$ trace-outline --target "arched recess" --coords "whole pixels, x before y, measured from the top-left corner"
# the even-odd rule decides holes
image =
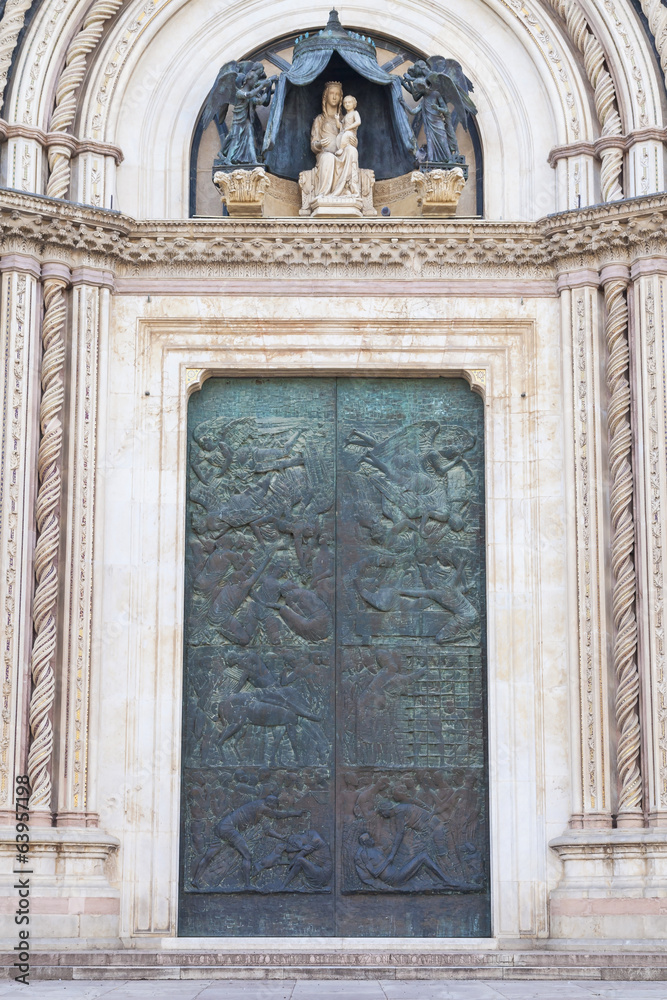
[[[203,107],[196,121],[191,144],[189,188],[189,216],[194,217],[220,217],[223,213],[219,193],[212,182],[213,159],[218,155],[228,128],[223,124],[220,136],[215,123],[211,122],[204,133],[202,126]],[[457,135],[460,151],[465,157],[469,172],[468,181],[459,202],[456,215],[466,217],[483,216],[484,205],[482,145],[474,115],[470,117],[467,129],[459,123]],[[390,72],[402,75],[414,60],[426,57],[428,53],[408,50],[404,43],[375,34],[375,40],[378,63]],[[295,35],[273,40],[260,51],[244,54],[243,59],[259,60],[264,63],[267,76],[278,73],[292,60]],[[259,107],[258,112],[264,125],[268,117],[269,108]],[[363,166],[363,139],[360,145],[360,165]],[[405,94],[405,98],[410,104],[415,103]],[[231,121],[231,107],[226,118]],[[376,195],[381,193],[381,187],[376,187]],[[296,213],[296,206],[290,206],[291,211]],[[350,28],[356,30],[356,26],[351,24]],[[418,141],[423,142],[423,133]],[[316,163],[313,156],[312,167]]]
[[[100,138],[99,129],[91,128],[97,118],[107,134],[120,93],[134,92],[137,105],[150,97],[150,86],[157,74],[158,52],[152,49],[147,76],[140,82],[131,73],[150,41],[162,35],[162,28],[181,8],[187,0],[128,0],[106,29],[107,37],[88,57],[87,78],[76,96],[79,109],[87,105],[82,118],[80,113],[73,132],[81,137]],[[32,19],[14,59],[2,117],[47,131],[55,90],[67,48],[91,5],[90,0],[44,0]],[[665,103],[665,87],[636,15],[625,0],[587,0],[580,5],[592,31],[601,38],[609,69],[617,89],[624,133],[647,127],[663,128]],[[523,39],[533,58],[544,87],[548,74],[554,75],[555,114],[575,115],[583,123],[574,139],[560,137],[556,144],[594,140],[597,136],[595,119],[581,112],[582,104],[591,109],[591,95],[581,55],[553,8],[560,6],[553,0],[533,0],[531,9],[518,0],[487,0],[512,34]],[[386,32],[388,23],[406,40],[427,39],[434,50],[448,50],[448,27],[458,19],[463,23],[465,48],[462,63],[476,46],[471,27],[478,24],[482,0],[468,6],[422,0],[405,3],[390,0],[371,9],[355,8],[352,18],[372,31]],[[219,65],[226,52],[246,51],[285,31],[291,18],[295,32],[303,28],[303,16],[282,7],[235,3],[219,15],[225,26],[214,60]],[[188,16],[196,33],[202,22],[201,4],[188,0]],[[41,171],[32,167],[26,190],[42,190]],[[488,38],[491,60],[498,35],[496,31]],[[100,202],[109,205],[110,179]],[[320,18],[310,15],[324,24],[327,8],[323,4]],[[655,156],[662,155],[662,143],[656,140]],[[636,185],[625,194],[641,193]],[[352,14],[342,9],[343,21]],[[198,52],[196,66],[202,67]],[[98,111],[89,112],[95,102]]]
[[[595,137],[594,112],[582,73],[555,25],[537,10],[514,12],[505,0],[471,0],[462,7],[415,0],[410,5],[387,4],[354,7],[355,25],[363,31],[390,34],[416,50],[443,52],[459,60],[474,81],[479,129],[488,163],[495,163],[494,186],[487,191],[486,217],[529,219],[555,209],[555,177],[546,160],[552,146]],[[136,12],[131,5],[97,55],[81,105],[80,135],[119,145],[126,156],[118,175],[118,203],[123,210],[144,217],[183,217],[187,215],[190,141],[200,108],[222,62],[264,45],[278,33],[305,30],[304,16],[287,0],[274,4],[271,10],[238,4],[214,13],[200,0],[173,0],[140,29],[133,45],[118,44]],[[321,15],[311,13],[309,20],[324,24],[328,11],[323,5]]]

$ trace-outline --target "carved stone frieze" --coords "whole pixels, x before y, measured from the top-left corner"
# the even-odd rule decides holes
[[[328,221],[325,232],[315,219],[235,219],[138,222],[119,213],[61,203],[37,196],[5,191],[0,198],[0,252],[30,252],[39,258],[60,259],[72,266],[102,266],[118,275],[157,274],[168,276],[257,278],[338,275],[342,277],[421,277],[554,278],[559,272],[583,268],[598,269],[610,260],[629,263],[638,257],[667,253],[667,195],[658,195],[550,216],[535,223],[409,219],[393,220],[375,219]]]

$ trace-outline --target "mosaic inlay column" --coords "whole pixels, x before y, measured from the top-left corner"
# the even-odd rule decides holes
[[[637,465],[637,558],[640,597],[638,611],[639,647],[639,666],[641,683],[642,731],[645,771],[646,805],[650,826],[667,826],[667,669],[665,657],[665,588],[663,558],[665,508],[667,495],[667,466],[665,460],[665,442],[667,431],[667,411],[665,345],[667,278],[667,258],[640,260],[633,265],[634,365],[634,383],[637,388],[636,399],[637,426],[636,430],[637,454],[643,458]]]
[[[34,500],[37,435],[36,411],[39,399],[37,361],[39,354],[39,264],[33,257],[10,253],[0,259],[2,311],[0,315],[3,361],[0,371],[0,393],[2,400],[0,491],[0,589],[2,668],[2,703],[0,727],[0,821],[14,822],[15,775],[25,772],[28,739],[27,710],[30,682],[25,666],[29,659],[32,636],[30,611],[32,570]]]
[[[91,671],[95,491],[98,393],[98,361],[100,336],[107,333],[111,290],[113,279],[109,273],[86,268],[73,270],[71,354],[70,358],[67,469],[65,502],[66,536],[63,566],[63,626],[58,781],[58,826],[97,826],[97,817],[91,809],[89,785],[89,722]]]
[[[608,700],[607,627],[604,584],[605,551],[604,526],[604,446],[603,397],[604,361],[601,355],[601,318],[597,271],[582,270],[560,275],[558,287],[561,294],[563,342],[569,371],[564,373],[569,386],[570,462],[575,501],[571,516],[571,578],[574,584],[572,610],[577,623],[574,653],[577,669],[572,678],[572,733],[580,752],[573,755],[573,795],[571,828],[610,828],[611,820]]]

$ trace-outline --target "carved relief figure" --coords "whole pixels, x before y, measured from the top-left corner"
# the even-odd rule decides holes
[[[357,561],[345,567],[348,606],[362,612],[354,617],[354,629],[364,640],[374,636],[432,637],[439,644],[476,640],[479,628],[479,608],[471,595],[474,590],[466,571],[469,518],[473,472],[467,457],[476,445],[476,437],[464,428],[435,421],[410,422],[384,437],[377,437],[354,427],[347,436],[345,448],[357,461],[347,467],[350,496],[345,517],[355,521],[359,544]]]
[[[460,840],[461,830],[454,836],[451,823],[452,807],[443,811],[443,800],[457,797],[457,791],[439,773],[423,769],[391,775],[367,771],[362,785],[357,776],[345,775],[348,786],[354,789],[355,798],[346,797],[343,834],[343,892],[395,890],[445,892],[475,892],[483,885],[485,876],[480,852],[474,840]],[[464,825],[475,818],[477,803],[467,803],[462,809]],[[465,788],[471,787],[476,779],[470,773],[462,778]]]
[[[184,893],[210,894],[197,902],[232,930],[247,918],[247,892],[268,894],[261,911],[289,920],[299,910],[271,893],[413,893],[427,896],[445,893],[485,893],[486,813],[484,765],[482,610],[484,576],[479,554],[482,526],[480,471],[484,463],[479,419],[464,426],[466,409],[431,409],[432,387],[415,403],[406,384],[399,393],[390,379],[379,395],[357,387],[366,380],[311,379],[306,393],[297,379],[285,379],[285,397],[274,388],[278,380],[222,379],[218,396],[204,388],[194,404],[189,445],[189,530],[187,562],[187,683],[184,734]],[[339,150],[351,149],[356,123],[351,106],[336,133]],[[315,896],[298,902],[312,927],[332,901]],[[349,911],[375,904],[361,896]],[[334,881],[335,858],[342,866]]]
[[[214,831],[221,843],[209,848],[198,864],[193,877],[193,884],[198,885],[199,879],[209,864],[220,852],[226,843],[241,855],[243,876],[246,890],[250,888],[250,877],[252,869],[252,856],[243,834],[247,828],[257,824],[264,817],[274,819],[303,816],[304,810],[279,810],[276,796],[270,795],[265,798],[251,801],[223,816],[217,824]]]
[[[329,892],[333,866],[328,837],[329,822],[322,809],[327,801],[328,772],[306,769],[300,773],[268,769],[237,769],[232,772],[192,772],[189,784],[190,846],[189,863],[193,890],[204,892],[216,891],[301,892]],[[214,788],[207,788],[207,781],[215,781]]]
[[[423,870],[450,889],[460,887],[459,883],[451,882],[437,864],[424,851],[420,852],[401,865],[394,863],[395,852],[393,848],[386,854],[377,846],[369,833],[365,832],[358,837],[360,846],[355,856],[355,866],[360,879],[376,890],[378,881],[391,888],[402,887]]]

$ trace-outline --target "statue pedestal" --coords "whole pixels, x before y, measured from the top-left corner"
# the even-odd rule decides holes
[[[263,205],[266,192],[270,185],[270,180],[265,170],[261,167],[256,167],[252,169],[235,169],[230,172],[219,170],[213,175],[213,182],[219,188],[222,202],[226,205],[230,217],[237,218],[263,218]]]
[[[302,205],[298,215],[316,218],[345,218],[372,217],[377,216],[377,211],[373,205],[373,189],[375,182],[375,176],[374,171],[366,168],[360,169],[361,193],[361,199],[356,199],[349,196],[330,196],[314,197],[317,167],[307,171],[302,171],[299,176],[299,186],[301,193]]]
[[[412,181],[416,188],[421,214],[425,217],[444,218],[454,216],[462,192],[466,182],[464,172],[459,166],[451,169],[435,169],[424,172],[415,170],[412,175]]]
[[[311,209],[309,214],[311,218],[327,218],[362,217],[362,200],[343,196],[335,197],[329,196],[314,199],[311,203]]]

